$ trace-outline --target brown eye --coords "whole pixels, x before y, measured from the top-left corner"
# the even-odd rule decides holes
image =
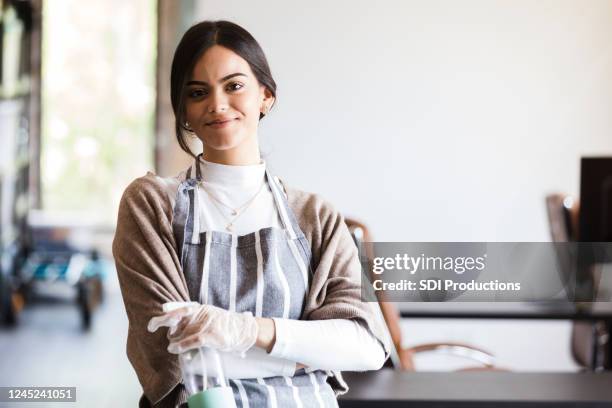
[[[228,90],[231,91],[236,91],[242,88],[243,88],[243,84],[242,84],[238,82],[231,82],[227,87]]]
[[[192,89],[188,94],[189,97],[192,98],[198,98],[207,95],[207,93],[205,90],[201,89]]]

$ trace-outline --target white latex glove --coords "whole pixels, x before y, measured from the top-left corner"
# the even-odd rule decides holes
[[[170,341],[168,351],[175,354],[179,354],[191,349],[195,349],[205,346],[228,352],[235,352],[243,354],[255,344],[258,332],[257,322],[250,312],[238,313],[229,311],[210,305],[202,305],[190,303],[188,305],[165,313],[163,315],[154,317],[149,321],[148,330],[153,333],[160,327],[169,327],[168,336]]]
[[[162,305],[162,308],[164,315],[154,317],[150,319],[147,326],[147,330],[152,333],[156,331],[160,327],[164,326],[169,328],[169,334],[172,334],[180,322],[183,316],[195,312],[200,305],[198,302],[167,302]],[[184,312],[172,319],[166,317],[166,313],[175,310],[185,308]]]

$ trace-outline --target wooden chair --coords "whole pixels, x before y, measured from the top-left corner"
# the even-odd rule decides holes
[[[393,303],[387,301],[383,291],[377,291],[376,295],[387,327],[394,347],[389,361],[395,369],[409,371],[415,371],[414,358],[416,354],[430,352],[443,353],[468,358],[479,365],[460,370],[462,371],[487,370],[495,370],[494,363],[494,356],[485,350],[467,344],[454,342],[434,343],[429,343],[406,348],[402,346],[402,335],[400,325],[400,316],[399,312]],[[374,252],[371,243],[373,242],[369,230],[363,223],[352,218],[345,218],[345,222],[360,252],[360,258],[365,257],[370,263],[374,258]],[[367,270],[372,271],[371,266]],[[371,280],[373,276],[367,276]]]

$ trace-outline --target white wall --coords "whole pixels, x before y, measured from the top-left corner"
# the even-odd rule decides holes
[[[312,1],[298,4],[281,0],[239,1],[199,1],[193,20],[226,18],[244,26],[257,38],[267,55],[278,86],[278,104],[259,130],[262,148],[272,169],[297,187],[322,194],[344,212],[367,221],[379,241],[531,241],[549,240],[543,197],[552,190],[578,194],[580,155],[612,155],[612,1],[554,0],[369,1],[357,0]]]

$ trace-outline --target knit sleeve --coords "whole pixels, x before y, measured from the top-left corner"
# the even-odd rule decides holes
[[[127,356],[134,369],[141,384],[146,398],[154,405],[170,393],[182,379],[177,357],[166,351],[168,343],[165,329],[150,334],[146,329],[147,323],[151,317],[162,314],[162,304],[171,301],[189,301],[187,287],[181,269],[172,231],[172,207],[164,190],[151,174],[135,180],[126,188],[120,203],[116,230],[112,248],[122,295],[128,319]]]

